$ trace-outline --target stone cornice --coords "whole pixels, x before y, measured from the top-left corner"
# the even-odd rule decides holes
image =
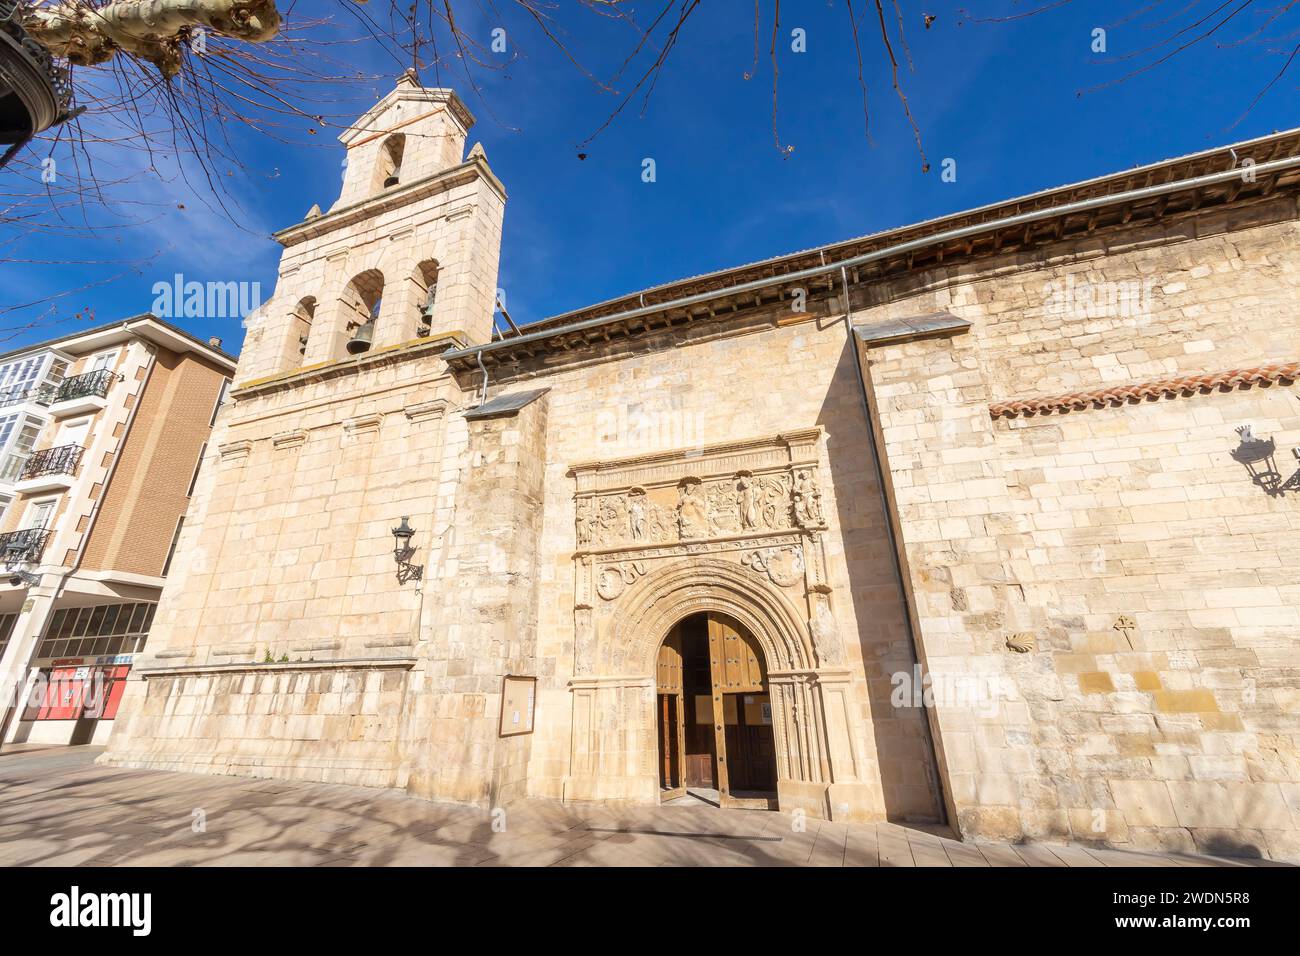
[[[801,464],[815,464],[817,460],[817,443],[822,433],[819,427],[784,432],[774,437],[720,443],[689,450],[689,455],[682,450],[579,463],[571,467],[570,476],[577,479],[577,492],[581,494],[632,486],[677,483],[683,470],[698,477],[716,474],[727,474],[745,467],[752,469],[778,469]],[[755,454],[763,457],[762,462],[730,460],[737,458],[751,459]]]
[[[373,368],[383,367],[430,356],[439,356],[450,346],[459,346],[465,342],[464,332],[449,332],[426,338],[413,340],[395,345],[372,350],[352,357],[305,367],[288,372],[240,383],[229,394],[236,402],[350,375]]]
[[[137,668],[135,673],[147,679],[177,676],[222,674],[227,673],[269,673],[291,671],[357,669],[411,669],[417,662],[415,658],[405,657],[388,658],[362,658],[331,660],[257,663],[253,662],[222,664],[182,665],[170,667]]]
[[[376,196],[305,221],[272,234],[272,238],[287,248],[302,242],[357,223],[372,219],[386,212],[477,180],[483,180],[505,202],[506,196],[504,186],[491,170],[484,157],[475,156],[466,161],[443,171],[384,192]]]

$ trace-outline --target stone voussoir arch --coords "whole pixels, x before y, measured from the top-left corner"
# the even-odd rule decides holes
[[[689,615],[702,612],[727,614],[745,627],[759,643],[766,655],[769,672],[813,670],[816,660],[808,628],[792,604],[767,581],[738,564],[714,558],[688,556],[675,559],[663,567],[650,572],[617,599],[617,609],[598,645],[597,673],[653,674],[659,647],[672,626]]]

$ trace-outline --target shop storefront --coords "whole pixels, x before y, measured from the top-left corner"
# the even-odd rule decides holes
[[[58,744],[102,744],[108,739],[134,658],[143,649],[157,604],[153,602],[129,602],[56,609],[34,655],[20,702],[21,712],[11,726],[6,742]]]

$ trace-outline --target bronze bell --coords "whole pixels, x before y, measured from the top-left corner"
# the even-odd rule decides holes
[[[385,178],[383,185],[384,188],[390,188],[399,184],[400,180],[399,176],[395,173]]]
[[[364,353],[370,349],[373,341],[375,324],[373,318],[358,327],[346,347],[348,354],[353,355]]]

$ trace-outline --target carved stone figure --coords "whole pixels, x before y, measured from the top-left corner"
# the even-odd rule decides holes
[[[634,490],[629,494],[628,503],[629,529],[632,540],[644,540],[646,533],[646,509],[645,492],[641,490]]]
[[[793,492],[793,502],[796,521],[800,526],[819,525],[823,523],[820,492],[809,469],[799,469],[796,473]]]
[[[592,508],[592,503],[590,499],[583,499],[578,502],[576,518],[576,533],[579,546],[591,544],[593,530],[594,518]]]
[[[678,526],[679,536],[684,539],[705,537],[708,533],[708,524],[707,507],[699,479],[686,479],[679,488],[678,515]]]
[[[626,527],[626,515],[627,503],[620,497],[607,497],[600,500],[599,511],[597,541],[603,544],[613,543],[622,539],[624,535],[622,529]]]
[[[789,482],[786,476],[775,475],[762,478],[758,481],[761,505],[760,514],[763,527],[770,529],[782,529],[790,526],[792,509],[789,493]]]
[[[750,552],[741,558],[741,562],[757,572],[766,574],[773,582],[783,587],[791,587],[803,579],[805,566],[802,547],[771,547]]]
[[[759,519],[759,504],[757,491],[755,490],[752,475],[742,472],[737,476],[736,487],[738,494],[738,504],[741,529],[748,530],[757,528]]]
[[[733,533],[740,528],[737,491],[727,483],[718,483],[708,487],[707,495],[708,505],[709,533]]]

